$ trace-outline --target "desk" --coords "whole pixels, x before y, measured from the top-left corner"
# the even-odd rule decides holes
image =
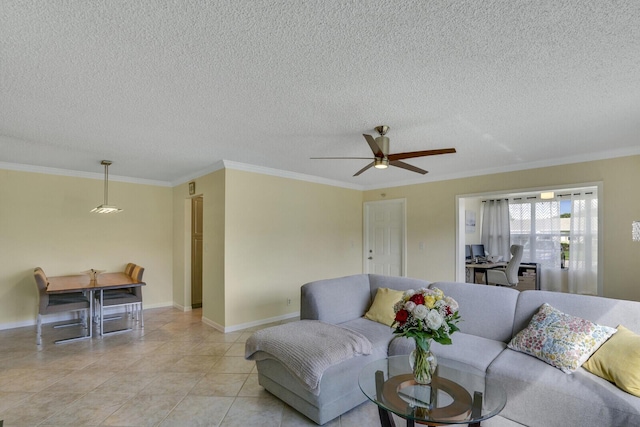
[[[482,272],[483,276],[487,269],[490,269],[502,267],[506,267],[507,263],[505,262],[492,263],[486,262],[488,263],[482,263],[474,264],[476,263],[465,264],[466,274],[466,283],[482,283],[486,284],[486,278],[481,282],[476,281],[476,273]]]
[[[89,274],[81,275],[58,276],[48,277],[47,293],[53,294],[83,291],[88,291],[90,294],[90,310],[93,316],[93,294],[96,290],[100,292],[100,304],[102,312],[103,300],[103,291],[109,289],[114,289],[140,286],[144,286],[145,282],[135,282],[131,277],[124,273],[119,272],[117,273],[105,273],[98,275],[95,281],[91,280]],[[92,325],[89,321],[89,335],[80,339],[92,338]],[[103,336],[103,331],[100,327],[100,335]],[[102,320],[102,313],[100,313],[101,318]]]

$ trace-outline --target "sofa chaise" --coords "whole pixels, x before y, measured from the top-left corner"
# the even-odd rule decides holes
[[[437,357],[468,364],[486,373],[487,380],[498,382],[507,391],[507,404],[500,416],[516,425],[537,426],[623,426],[640,425],[640,398],[622,390],[612,383],[589,372],[582,367],[570,374],[527,354],[509,349],[508,344],[515,335],[526,327],[544,302],[565,313],[613,328],[623,325],[635,334],[640,333],[640,302],[543,291],[518,291],[510,288],[451,282],[429,282],[416,279],[375,275],[355,275],[307,283],[301,287],[301,320],[315,320],[340,326],[361,334],[371,342],[371,354],[350,358],[325,370],[320,380],[318,391],[312,392],[278,360],[271,357],[256,358],[259,382],[264,388],[318,424],[323,424],[367,400],[359,388],[357,378],[362,366],[379,358],[410,353],[414,346],[411,340],[394,336],[390,326],[365,318],[380,288],[403,291],[423,287],[438,287],[459,303],[462,321],[458,324],[460,331],[452,335],[453,345],[432,344],[432,349]]]

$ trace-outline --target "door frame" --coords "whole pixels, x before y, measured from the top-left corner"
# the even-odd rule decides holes
[[[190,299],[189,304],[193,310],[194,304],[193,298],[194,296],[194,272],[193,267],[195,253],[193,252],[194,246],[194,231],[195,225],[193,220],[196,216],[194,212],[195,202],[196,200],[200,199],[202,203],[200,210],[201,210],[200,221],[201,222],[200,226],[203,227],[203,195],[196,195],[191,198],[191,237],[190,246],[191,250],[190,263],[191,263],[190,268],[191,272],[190,277]],[[202,273],[203,261],[203,253],[201,249],[200,256],[200,290],[199,288],[200,300],[199,307],[202,307],[203,303],[203,291],[202,287],[203,283]]]
[[[466,233],[465,232],[465,198],[495,198],[510,197],[514,194],[531,193],[539,193],[548,191],[563,192],[581,188],[596,187],[598,196],[598,257],[597,286],[597,295],[603,296],[604,262],[604,241],[603,236],[604,222],[604,193],[602,180],[594,182],[588,182],[537,187],[506,190],[500,190],[485,192],[456,195],[456,231],[455,280],[459,282],[465,282],[465,253],[464,249]],[[481,227],[481,221],[479,218],[476,225]]]
[[[406,198],[402,198],[398,199],[394,199],[377,201],[364,202],[363,205],[363,259],[362,257],[363,267],[362,272],[369,275],[367,257],[368,259],[369,235],[369,216],[370,210],[373,206],[377,206],[385,204],[400,204],[402,209],[402,216],[401,214],[402,223],[401,227],[402,231],[401,260],[401,277],[406,277],[407,273],[407,237],[406,232],[407,228],[406,223]]]

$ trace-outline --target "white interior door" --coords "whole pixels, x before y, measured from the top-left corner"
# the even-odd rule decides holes
[[[388,200],[390,201],[370,202],[365,203],[364,216],[365,227],[364,258],[364,272],[392,276],[405,276],[405,200]]]

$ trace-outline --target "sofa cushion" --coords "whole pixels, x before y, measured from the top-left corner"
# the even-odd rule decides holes
[[[406,277],[388,276],[373,274],[369,274],[370,289],[371,295],[371,301],[373,301],[379,288],[387,288],[397,290],[405,291],[409,289],[414,289],[425,288],[429,286],[430,282],[424,280]]]
[[[527,426],[564,427],[568,425],[599,426],[625,426],[640,425],[640,406],[636,397],[624,392],[609,382],[591,374],[582,368],[569,375],[535,358],[522,353],[507,349],[496,357],[487,370],[487,380],[496,382],[504,388],[508,395],[507,405],[501,413],[503,417],[517,421]]]
[[[301,288],[301,298],[300,319],[306,319],[318,320],[328,323],[340,323],[363,316],[370,305],[370,296],[369,277],[363,274],[332,279],[321,280],[305,284]]]
[[[524,329],[543,303],[547,303],[565,313],[583,318],[599,324],[614,327],[623,324],[636,333],[640,333],[640,311],[638,307],[638,302],[613,299],[601,297],[546,291],[531,290],[521,292],[517,302],[513,330],[513,335]]]
[[[531,355],[559,369],[568,374],[576,370],[612,335],[616,332],[615,328],[599,325],[585,319],[564,313],[545,303],[532,318],[528,326],[517,334],[508,344],[508,348]]]
[[[365,318],[388,326],[392,325],[395,319],[394,305],[401,300],[404,294],[404,291],[390,289],[388,288],[378,288],[375,298],[371,306],[365,315]]]
[[[455,332],[451,337],[453,342],[451,345],[443,345],[436,342],[432,342],[431,349],[439,360],[440,358],[464,363],[484,372],[491,363],[507,346],[504,342],[489,339],[459,332]],[[389,356],[408,354],[416,347],[413,339],[402,337],[394,337],[389,346]]]
[[[493,340],[497,340],[506,343],[511,339],[515,309],[519,294],[516,290],[508,288],[483,285],[452,282],[434,282],[429,287],[436,287],[440,289],[448,296],[452,297],[458,302],[461,321],[457,325],[461,332]],[[451,339],[456,339],[454,334]]]
[[[623,390],[640,398],[640,336],[620,325],[617,333],[601,346],[583,366],[588,371],[615,384]]]

